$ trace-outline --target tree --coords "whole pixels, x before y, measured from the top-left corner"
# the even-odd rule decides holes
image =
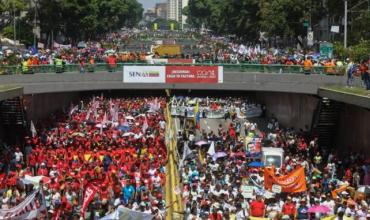
[[[67,37],[68,41],[75,43],[80,40],[97,39],[104,36],[107,32],[115,31],[124,26],[133,27],[138,24],[142,16],[143,10],[142,5],[137,2],[137,0],[40,0],[39,16],[40,18],[42,31],[49,35],[53,32],[55,35],[59,33],[64,36]]]
[[[0,30],[14,21],[14,16],[15,14],[17,18],[18,17],[20,16],[20,12],[23,11],[27,10],[27,4],[26,0],[0,0]]]

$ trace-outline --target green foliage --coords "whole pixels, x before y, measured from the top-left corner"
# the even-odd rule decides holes
[[[342,60],[343,60],[349,57],[349,55],[348,50],[344,48],[343,42],[335,42],[333,45],[334,49],[333,52],[337,58],[341,59]]]
[[[214,32],[220,34],[235,34],[236,36],[250,39],[254,39],[257,35],[258,23],[257,25],[258,17],[257,15],[259,6],[259,0],[190,0],[188,5],[183,11],[188,17],[187,21],[189,25],[196,28],[200,28],[203,26],[208,29],[210,29]]]
[[[345,49],[342,42],[338,42],[334,43],[334,52],[335,56],[341,59],[350,58],[355,61],[359,62],[365,59],[369,59],[370,55],[370,40],[362,40],[357,44]]]
[[[189,0],[189,4],[182,12],[188,16],[187,23],[194,28],[199,28],[204,27],[218,34],[234,34],[238,37],[250,40],[257,40],[260,32],[265,32],[267,36],[272,37],[279,36],[286,39],[291,39],[299,35],[306,36],[307,32],[307,28],[303,24],[307,22],[309,26],[317,29],[319,22],[326,17],[336,25],[340,24],[343,17],[344,10],[343,1],[333,0],[328,0],[324,1],[318,0]],[[353,11],[349,13],[349,21],[352,21],[349,27],[348,40],[349,45],[356,44],[365,39],[370,39],[370,12],[366,11],[367,7],[366,1],[362,0],[348,0],[348,7],[352,8],[357,5]]]
[[[24,45],[28,46],[33,44],[33,40],[32,25],[31,25],[28,23],[27,23],[26,19],[21,19],[23,20],[17,21],[16,30],[16,35],[17,39],[20,39],[20,43],[24,44]],[[10,39],[13,39],[14,35],[14,28],[12,24],[11,24],[2,29],[2,34],[3,36]]]
[[[369,59],[370,55],[370,40],[361,40],[359,43],[353,46],[348,49],[349,57],[358,62],[363,60],[366,59],[366,60]]]
[[[125,26],[128,27],[134,27],[141,19],[143,11],[142,5],[137,2],[137,0],[62,0],[56,1],[44,0],[40,0],[40,7],[39,11],[42,29],[44,32],[49,33],[52,31],[55,33],[60,32],[65,36],[75,42],[81,40],[95,39],[109,32],[117,30]]]

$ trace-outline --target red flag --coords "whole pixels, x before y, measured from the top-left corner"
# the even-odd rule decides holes
[[[54,211],[53,215],[52,220],[59,220],[61,216],[62,213],[62,209],[60,208],[56,208],[58,209]]]
[[[83,201],[81,209],[81,214],[83,217],[88,206],[93,199],[96,193],[100,191],[99,190],[101,187],[102,180],[92,180],[86,184],[84,188],[83,199]]]

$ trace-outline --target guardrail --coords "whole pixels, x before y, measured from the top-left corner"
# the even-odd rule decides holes
[[[76,64],[70,64],[64,65],[62,69],[57,67],[53,65],[38,65],[29,67],[29,72],[22,72],[22,66],[0,66],[0,75],[25,74],[32,74],[39,73],[37,74],[48,73],[78,73],[109,72],[122,72],[123,66],[127,66],[138,65],[142,66],[175,65],[210,66],[224,66],[224,71],[233,72],[240,72],[263,73],[274,73],[297,74],[304,74],[305,72],[303,66],[297,65],[285,65],[273,64],[269,65],[259,64],[233,64],[219,63],[215,64],[209,63],[185,64],[186,63],[166,64],[158,64],[136,63],[119,63],[114,66],[110,66],[104,63],[99,63],[92,65],[87,65],[82,69],[80,65]],[[316,66],[311,69],[310,73],[313,74],[338,75],[344,75],[346,67],[345,66],[339,67],[334,67]]]

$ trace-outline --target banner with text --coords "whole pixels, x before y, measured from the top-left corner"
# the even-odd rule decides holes
[[[126,83],[165,83],[166,66],[124,66],[123,71],[123,82]]]
[[[223,67],[221,66],[167,66],[166,69],[166,83],[222,83],[223,81]]]
[[[281,187],[280,191],[282,192],[291,193],[295,193],[304,192],[307,190],[306,186],[306,182],[304,168],[300,167],[286,175],[278,176],[276,176],[274,170],[269,168],[265,168],[264,171],[264,181],[265,189],[271,190],[273,187],[273,185],[277,185]]]

